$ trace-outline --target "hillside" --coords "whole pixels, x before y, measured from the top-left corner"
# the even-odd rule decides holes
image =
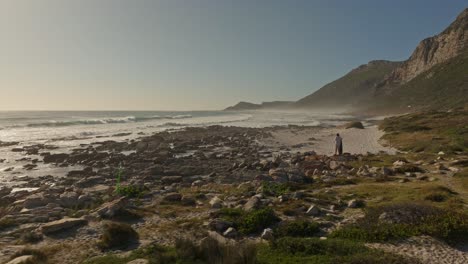
[[[316,108],[328,108],[333,107],[348,108],[352,107],[361,101],[368,98],[373,92],[376,85],[382,81],[386,75],[387,75],[401,63],[380,60],[378,61],[372,61],[367,64],[358,67],[339,79],[328,84],[323,87],[316,92],[296,102],[294,106],[300,108],[307,108],[311,107]]]
[[[449,109],[455,107],[463,106],[468,103],[468,68],[467,63],[468,55],[468,9],[465,9],[448,28],[439,34],[421,41],[408,60],[401,63],[384,61],[371,62],[352,71],[341,78],[324,86],[316,92],[298,101],[294,107],[301,108],[318,109],[326,107],[340,107],[346,110],[373,113],[405,112],[418,109]]]
[[[380,91],[372,100],[365,103],[365,107],[360,109],[367,109],[372,111],[387,112],[405,112],[413,110],[450,109],[457,107],[462,107],[468,104],[468,50],[460,55],[445,62],[436,65],[430,69],[420,74],[408,82],[391,88],[386,91]]]
[[[223,111],[242,111],[268,109],[284,109],[290,107],[293,103],[294,102],[284,101],[275,101],[271,102],[264,102],[260,104],[251,103],[249,102],[240,102],[233,106],[228,107]]]

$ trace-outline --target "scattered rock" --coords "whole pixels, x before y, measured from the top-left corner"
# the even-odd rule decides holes
[[[82,225],[87,224],[87,220],[80,218],[65,218],[63,219],[47,223],[41,226],[41,229],[42,233],[46,235],[58,232],[63,231],[70,228]]]

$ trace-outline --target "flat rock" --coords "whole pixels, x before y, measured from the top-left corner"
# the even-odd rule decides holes
[[[181,201],[182,197],[183,196],[179,193],[174,192],[166,194],[163,198],[164,201],[169,202],[176,202]]]
[[[82,225],[87,224],[87,220],[80,218],[65,218],[59,220],[47,223],[41,226],[41,231],[45,234],[49,234],[61,231],[63,231],[70,228]]]

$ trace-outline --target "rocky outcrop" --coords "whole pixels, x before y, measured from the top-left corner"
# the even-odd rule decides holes
[[[440,34],[429,38],[427,38],[420,42],[409,59],[400,66],[395,69],[385,80],[386,83],[399,82],[407,82],[437,64],[448,60],[455,57],[468,48],[468,8],[463,11],[451,25]]]

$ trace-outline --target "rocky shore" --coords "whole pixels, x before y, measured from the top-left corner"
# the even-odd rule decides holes
[[[161,245],[172,245],[180,238],[202,239],[210,236],[223,243],[230,240],[268,241],[274,238],[273,228],[279,224],[297,219],[308,219],[318,224],[317,237],[326,237],[339,227],[350,224],[363,217],[362,208],[370,201],[354,193],[340,193],[340,188],[362,182],[397,184],[429,182],[437,181],[439,176],[449,177],[461,169],[456,160],[414,161],[385,154],[345,154],[341,156],[328,156],[304,150],[304,144],[278,144],[278,136],[286,133],[307,134],[311,128],[305,127],[248,128],[213,126],[204,128],[188,128],[181,130],[164,132],[123,142],[109,141],[80,146],[69,153],[50,153],[54,146],[40,145],[16,148],[14,143],[6,143],[25,156],[36,155],[40,158],[30,160],[28,167],[32,170],[41,163],[56,167],[72,167],[80,169],[70,171],[62,177],[47,176],[24,178],[15,188],[35,188],[16,191],[9,187],[0,188],[0,262],[8,262],[15,253],[23,248],[45,248],[51,252],[49,263],[77,263],[105,254],[96,244],[103,236],[104,223],[111,221],[129,224],[139,235],[139,240],[119,248],[116,253],[157,243]],[[253,227],[241,225],[225,216],[228,210],[244,213],[257,212],[264,207],[272,209],[276,220]],[[373,161],[389,158],[393,161],[388,165],[376,165]],[[385,215],[382,221],[398,221],[398,216]]]

